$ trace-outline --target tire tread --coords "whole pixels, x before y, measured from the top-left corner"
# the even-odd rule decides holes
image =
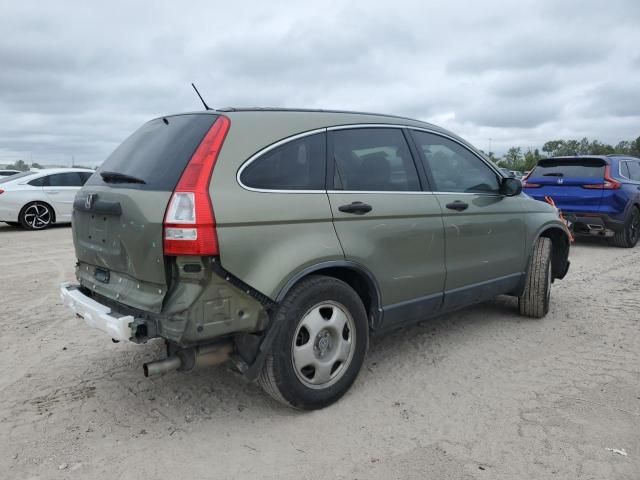
[[[609,239],[610,244],[616,247],[623,248],[632,248],[637,244],[630,241],[628,228],[633,216],[634,211],[638,211],[638,207],[633,207],[633,210],[630,212],[629,217],[625,223],[625,227],[621,231],[615,232],[614,236]]]
[[[342,281],[331,277],[317,275],[313,275],[304,279],[289,292],[276,311],[273,317],[273,324],[281,328],[287,325],[287,318],[288,312],[294,310],[302,294],[314,289],[326,286],[327,282],[332,282],[350,290],[356,298],[360,301],[356,294],[349,285]],[[273,348],[277,340],[266,355],[261,371],[258,377],[257,382],[267,394],[277,401],[292,408],[300,409],[319,408],[315,406],[310,407],[304,404],[297,405],[288,400],[282,393],[287,387],[277,372],[276,360]],[[368,338],[365,339],[365,353],[368,345]],[[277,334],[279,336],[285,334],[282,331]],[[362,313],[365,313],[364,308],[362,305]]]
[[[546,293],[548,278],[548,268],[551,268],[550,262],[551,258],[552,244],[551,239],[544,237],[540,237],[535,244],[524,292],[519,298],[519,311],[521,315],[537,318],[543,318],[549,310],[549,306]]]

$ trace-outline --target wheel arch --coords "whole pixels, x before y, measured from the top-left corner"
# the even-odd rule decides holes
[[[46,205],[50,210],[52,214],[52,219],[51,224],[56,223],[57,215],[57,213],[54,207],[48,201],[40,200],[39,200],[35,199],[37,200],[32,200],[24,204],[20,210],[19,211],[18,220],[19,222],[25,209],[29,206],[35,203],[40,203]]]
[[[376,279],[370,271],[361,265],[355,262],[338,260],[324,262],[307,267],[291,277],[277,295],[276,302],[281,302],[290,290],[299,282],[310,275],[322,275],[338,279],[348,284],[358,295],[361,299],[365,308],[369,322],[370,327],[374,327],[378,325],[382,318],[381,300],[380,291]]]
[[[562,279],[566,275],[569,265],[568,259],[570,247],[570,237],[564,228],[558,225],[551,225],[544,228],[536,235],[532,244],[531,250],[539,238],[543,237],[551,239],[552,245],[552,275],[553,279]]]

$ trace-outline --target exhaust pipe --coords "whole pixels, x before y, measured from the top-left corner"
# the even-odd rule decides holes
[[[233,349],[233,345],[231,341],[218,343],[178,350],[176,354],[165,359],[155,361],[143,364],[143,369],[145,377],[149,377],[164,374],[175,370],[182,371],[189,371],[200,367],[217,365],[223,363],[229,359]]]
[[[599,232],[604,231],[604,226],[595,224],[588,224],[587,226],[590,231],[594,231]]]
[[[143,364],[144,377],[147,377],[159,375],[173,371],[179,369],[181,365],[181,359],[177,356],[173,356],[165,359],[151,362]]]

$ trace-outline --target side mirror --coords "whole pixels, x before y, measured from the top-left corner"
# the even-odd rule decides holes
[[[515,196],[519,195],[522,191],[522,184],[520,180],[513,177],[507,177],[502,179],[500,187],[500,194],[507,196]]]

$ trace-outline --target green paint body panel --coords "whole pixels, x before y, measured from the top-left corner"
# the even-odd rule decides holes
[[[507,197],[500,195],[495,195],[448,193],[437,193],[435,196],[443,207],[443,218],[446,242],[446,260],[447,278],[444,290],[455,289],[505,276],[524,272],[526,268],[526,219],[523,214],[523,202],[531,201],[523,197]],[[448,210],[445,205],[459,200],[468,203],[469,208],[463,211]]]
[[[441,293],[445,284],[444,235],[440,207],[434,195],[417,192],[412,194],[402,193],[341,193],[333,192],[329,194],[335,220],[335,227],[347,259],[365,266],[376,277],[381,293],[382,306],[398,303],[417,298]],[[366,215],[359,216],[338,211],[338,206],[349,204],[356,200],[371,205],[373,209]]]
[[[83,188],[81,192],[85,195],[91,193],[96,194],[100,200],[118,202],[123,212],[120,216],[95,214],[74,209],[72,222],[74,243],[78,260],[80,264],[79,279],[82,285],[103,295],[138,309],[159,313],[167,290],[167,281],[162,242],[162,226],[165,210],[172,192],[144,191],[126,188],[114,188],[94,186]],[[93,275],[95,266],[108,269],[111,276],[110,282],[105,284],[95,281]],[[85,270],[88,265],[90,271]]]
[[[101,199],[120,203],[122,215],[103,216],[75,210],[73,220],[73,233],[78,262],[77,276],[83,288],[115,304],[142,312],[157,323],[157,335],[179,345],[194,345],[239,332],[261,332],[269,326],[269,318],[264,306],[252,292],[275,300],[298,274],[325,262],[352,262],[371,274],[379,291],[379,309],[408,305],[420,298],[436,299],[430,304],[435,312],[448,291],[511,275],[523,275],[536,238],[545,228],[555,228],[566,234],[566,228],[558,218],[556,210],[523,194],[516,196],[420,192],[261,192],[244,188],[237,181],[238,171],[249,158],[272,144],[295,135],[339,125],[366,124],[385,124],[424,128],[453,138],[475,151],[472,146],[443,129],[417,121],[393,117],[353,113],[286,111],[215,112],[227,116],[232,123],[216,163],[209,190],[216,220],[220,257],[163,257],[163,217],[172,192],[98,186],[83,188],[78,195],[97,194]],[[368,203],[374,208],[367,215],[355,215],[341,212],[338,207],[356,201]],[[214,271],[211,262],[220,262],[224,270],[247,286],[242,289]],[[458,199],[470,204],[463,212],[448,210],[445,205]],[[96,267],[110,271],[110,280],[105,283],[96,280]]]

